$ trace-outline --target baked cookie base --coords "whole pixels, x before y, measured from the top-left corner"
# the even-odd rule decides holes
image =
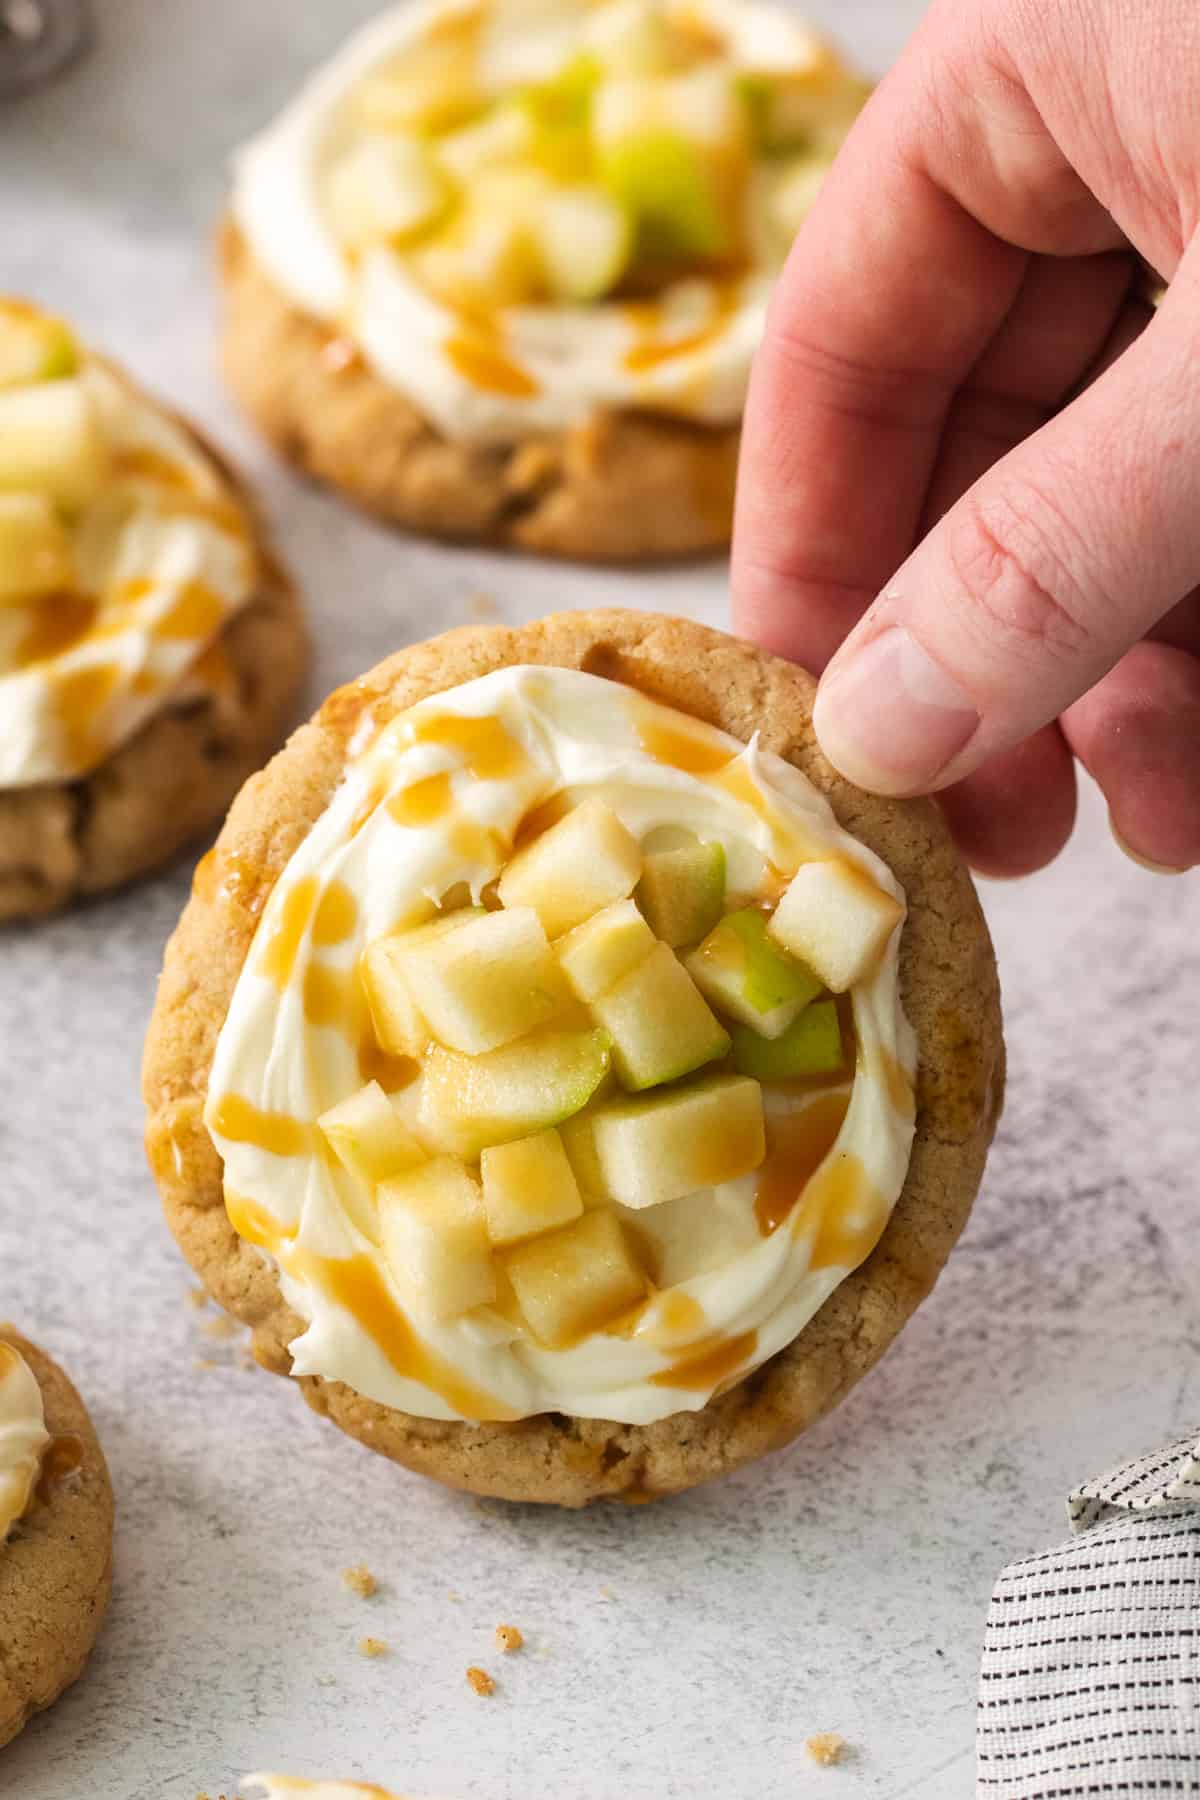
[[[54,1435],[74,1435],[83,1447],[80,1470],[50,1489],[0,1547],[0,1747],[12,1739],[35,1713],[51,1705],[82,1672],[101,1625],[109,1598],[112,1568],[113,1496],[104,1457],[84,1404],[65,1374],[50,1358],[8,1326],[0,1325],[0,1340],[13,1345],[28,1363],[43,1394],[47,1428]]]
[[[256,546],[261,576],[258,594],[233,616],[218,639],[228,677],[210,691],[169,701],[96,769],[81,779],[0,791],[0,924],[51,913],[78,899],[119,887],[168,862],[181,848],[219,820],[243,782],[276,747],[288,723],[308,662],[308,636],[295,590],[258,532]],[[245,512],[254,521],[246,496],[225,470]]]
[[[222,361],[228,381],[251,418],[283,457],[376,514],[423,535],[516,548],[580,561],[641,562],[685,557],[723,549],[730,541],[740,427],[709,428],[633,411],[604,414],[576,428],[501,447],[469,446],[444,437],[404,395],[375,375],[337,333],[290,303],[261,269],[235,225],[227,221],[220,235],[220,257],[226,303]]]
[[[414,1417],[368,1400],[342,1384],[305,1376],[300,1384],[309,1404],[371,1448],[449,1485],[503,1498],[580,1506],[601,1496],[647,1499],[711,1479],[789,1441],[827,1412],[876,1361],[931,1287],[968,1216],[1001,1105],[1004,1067],[996,962],[974,890],[937,809],[928,802],[884,802],[850,786],[824,761],[810,727],[814,680],[801,669],[691,621],[617,611],[559,615],[522,629],[468,627],[397,653],[359,682],[338,691],[238,798],[218,841],[217,856],[237,879],[201,884],[168,947],[144,1062],[148,1152],[171,1228],[213,1298],[251,1327],[258,1361],[283,1374],[291,1368],[287,1348],[305,1324],[283,1301],[272,1266],[234,1233],[224,1209],[221,1162],[202,1120],[213,1050],[266,895],[329,799],[341,776],[350,737],[368,710],[381,717],[507,664],[530,663],[576,668],[617,680],[747,740],[757,729],[763,744],[799,767],[826,793],[845,828],[881,855],[906,889],[910,909],[901,947],[901,995],[921,1047],[916,1138],[904,1189],[876,1251],[839,1288],[791,1346],[703,1408],[641,1427],[548,1413],[513,1424],[446,1423]]]

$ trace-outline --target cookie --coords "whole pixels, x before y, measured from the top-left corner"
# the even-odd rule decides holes
[[[240,156],[221,258],[225,294],[224,365],[235,394],[280,453],[374,512],[416,532],[588,561],[642,561],[712,552],[729,542],[742,403],[772,280],[867,90],[832,52],[786,12],[753,0],[732,9],[662,0],[632,13],[618,0],[559,8],[553,33],[503,0],[395,7],[358,34]]]
[[[758,1363],[748,1333],[689,1363],[688,1386],[709,1385],[712,1395],[670,1389],[672,1409],[643,1423],[573,1414],[561,1406],[522,1418],[461,1399],[435,1417],[380,1402],[317,1369],[298,1372],[305,1398],[347,1432],[406,1466],[476,1493],[578,1506],[600,1496],[651,1497],[702,1482],[789,1441],[833,1406],[876,1361],[933,1283],[968,1215],[1002,1099],[1004,1062],[995,961],[973,888],[936,808],[926,802],[887,802],[856,791],[823,760],[810,728],[814,683],[804,671],[693,622],[620,611],[558,616],[521,629],[466,628],[398,653],[356,684],[338,691],[238,798],[169,947],[143,1064],[148,1154],[174,1235],[211,1294],[253,1329],[256,1356],[268,1368],[288,1373],[306,1323],[281,1292],[265,1213],[234,1192],[226,1210],[222,1160],[203,1117],[218,1040],[271,890],[321,821],[352,802],[361,831],[382,789],[360,804],[345,780],[349,752],[418,702],[500,670],[574,670],[599,679],[597,700],[651,709],[663,758],[745,774],[747,755],[712,746],[708,726],[780,756],[828,799],[832,814],[811,803],[908,902],[891,974],[916,1044],[915,1131],[905,1033],[890,1061],[859,1020],[860,1049],[879,1056],[892,1112],[879,1114],[902,1147],[895,1205],[876,1214],[873,1232],[842,1258],[849,1264],[793,1339]],[[289,900],[255,952],[256,970],[298,944],[306,923]],[[832,1173],[829,1141],[798,1147],[782,1173],[795,1176],[779,1216],[787,1212],[813,1163]],[[302,1136],[266,1146],[288,1157],[310,1141]],[[255,1128],[225,1117],[221,1129],[254,1140]],[[715,1081],[752,1085],[718,1060]],[[587,707],[574,691],[561,709],[567,720]],[[358,1065],[386,1082],[388,1057]],[[678,994],[668,1007],[643,1006],[645,1016],[675,1016]],[[627,1190],[621,1220],[648,1196]],[[330,911],[320,935],[335,942],[339,926]],[[392,1333],[411,1330],[403,1312],[390,1313]],[[630,1410],[644,1409],[647,1388],[635,1384]],[[321,1018],[326,990],[305,984]],[[586,1190],[587,1170],[571,1150],[571,1167]],[[492,742],[494,772],[506,754],[500,738]],[[799,852],[786,842],[773,851],[782,861]],[[717,818],[716,789],[700,814]],[[741,1027],[723,1011],[735,1045]],[[379,1337],[396,1361],[396,1337]],[[720,1042],[698,1054],[722,1057]]]
[[[8,1326],[0,1325],[0,1356],[15,1351],[31,1373],[40,1391],[49,1441],[42,1452],[41,1471],[30,1506],[0,1547],[0,1746],[15,1736],[36,1712],[51,1705],[82,1672],[101,1625],[109,1597],[112,1567],[113,1499],[106,1463],[86,1408],[65,1374],[47,1355]]]
[[[79,345],[66,327],[22,303],[0,300],[0,582],[5,632],[0,639],[0,922],[33,917],[147,874],[220,817],[233,793],[278,742],[307,664],[307,637],[295,591],[271,551],[246,491],[215,451],[190,427],[141,393],[127,377]]]

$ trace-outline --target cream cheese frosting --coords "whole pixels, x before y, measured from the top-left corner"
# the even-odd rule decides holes
[[[84,355],[75,378],[84,389],[104,443],[108,472],[95,495],[67,520],[74,577],[64,590],[0,608],[0,789],[76,779],[89,773],[166,704],[187,694],[219,687],[229,678],[217,640],[231,616],[253,596],[257,570],[246,522],[222,475],[186,431],[101,360]]]
[[[478,900],[501,873],[516,838],[538,812],[600,798],[642,845],[683,828],[723,845],[728,892],[751,898],[778,891],[804,861],[839,859],[902,904],[902,891],[882,861],[839,827],[825,798],[789,763],[601,678],[559,669],[513,666],[470,682],[361,733],[340,786],[275,885],[235,990],[213,1059],[206,1122],[225,1164],[226,1207],[238,1232],[274,1261],[285,1298],[307,1324],[290,1347],[294,1373],[341,1380],[369,1398],[413,1414],[440,1419],[511,1419],[551,1410],[641,1424],[696,1407],[788,1345],[880,1237],[905,1179],[913,1130],[915,1047],[898,995],[898,929],[871,972],[849,993],[858,1057],[852,1078],[817,1093],[766,1084],[767,1158],[760,1170],[712,1188],[628,1214],[653,1271],[651,1295],[631,1323],[552,1350],[504,1310],[485,1305],[449,1321],[412,1316],[386,1262],[369,1191],[321,1153],[315,1121],[375,1072],[353,994],[362,950],[461,887]],[[392,1094],[396,1110],[420,1135],[422,1075]]]
[[[713,425],[735,422],[742,412],[751,360],[763,331],[768,296],[780,259],[779,248],[753,239],[744,267],[672,281],[650,301],[512,305],[496,313],[481,351],[477,328],[429,290],[407,248],[377,242],[353,253],[338,239],[321,196],[331,160],[347,146],[346,102],[363,78],[477,7],[463,0],[419,0],[391,9],[360,32],[236,158],[232,213],[262,267],[292,303],[354,341],[374,373],[408,396],[446,436],[469,442],[506,442],[543,431],[568,428],[604,409],[640,408]],[[553,0],[537,4],[489,0],[473,68],[483,93],[501,97],[517,83],[551,79],[602,40],[606,21],[624,1]],[[722,41],[733,71],[802,71],[827,65],[830,54],[802,23],[762,0],[671,0],[664,10]],[[854,108],[848,103],[846,118],[811,149],[812,192]],[[838,72],[844,90],[862,93],[850,75]]]
[[[13,1527],[28,1510],[41,1469],[43,1456],[52,1439],[45,1426],[43,1399],[39,1385],[23,1356],[10,1344],[0,1340],[0,1547]]]

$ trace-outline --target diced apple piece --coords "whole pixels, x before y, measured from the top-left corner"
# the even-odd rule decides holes
[[[641,857],[636,841],[605,802],[594,798],[581,803],[509,862],[498,885],[503,906],[533,906],[550,938],[569,931],[607,905],[630,895],[641,874]]]
[[[361,957],[359,969],[377,1042],[388,1055],[413,1057],[420,1055],[429,1039],[429,1029],[419,1012],[395,953],[398,937],[379,939],[367,947]]]
[[[484,1209],[489,1237],[494,1245],[511,1245],[569,1223],[584,1211],[577,1182],[557,1130],[549,1129],[522,1139],[484,1149],[481,1158]]]
[[[635,898],[655,935],[673,947],[696,944],[718,924],[723,906],[725,886],[725,853],[721,842],[697,842],[645,854],[642,874]]]
[[[595,1147],[594,1121],[598,1114],[595,1097],[588,1107],[564,1121],[559,1128],[560,1137],[586,1209],[610,1202],[615,1198],[608,1189]]]
[[[451,307],[496,309],[530,302],[542,291],[543,275],[534,222],[551,184],[533,168],[504,167],[481,173],[472,180],[469,201],[439,236],[413,254],[413,266],[419,277],[431,291]]]
[[[635,240],[633,215],[615,199],[595,186],[560,187],[548,195],[534,226],[544,278],[551,299],[573,302],[591,301],[612,290],[619,282],[631,258]]]
[[[428,1153],[412,1131],[403,1122],[379,1084],[373,1080],[319,1117],[318,1124],[330,1147],[344,1167],[373,1186],[428,1159]]]
[[[746,167],[747,141],[745,118],[729,75],[724,69],[702,68],[690,74],[663,81],[616,79],[606,82],[597,93],[594,121],[598,173],[606,188],[637,220],[639,253],[652,259],[711,259],[729,255],[736,247],[740,222],[733,192]]]
[[[444,132],[468,118],[478,108],[480,98],[469,47],[470,27],[465,24],[463,34],[447,32],[442,37],[409,47],[398,56],[368,73],[353,91],[350,103],[355,120],[372,132]]]
[[[383,1250],[394,1279],[419,1308],[434,1319],[450,1319],[496,1299],[496,1281],[479,1186],[459,1162],[450,1157],[438,1157],[380,1184],[377,1196]]]
[[[596,1150],[608,1189],[621,1203],[637,1210],[736,1179],[758,1167],[765,1157],[765,1133],[761,1091],[757,1082],[741,1076],[716,1075],[670,1093],[617,1103],[598,1109],[592,1120]]]
[[[58,380],[0,390],[0,491],[39,491],[64,508],[80,508],[95,496],[104,481],[109,462],[106,442],[86,387],[81,380]]]
[[[732,1034],[734,1063],[739,1072],[762,1081],[775,1081],[836,1073],[843,1066],[843,1051],[840,1023],[835,1002],[828,1000],[807,1006],[779,1037],[768,1040],[750,1027],[737,1027]]]
[[[854,863],[840,859],[802,864],[780,901],[767,927],[770,937],[792,955],[804,959],[833,993],[844,992],[872,971],[894,929],[905,915],[903,906]]]
[[[639,1090],[674,1080],[729,1052],[730,1039],[669,947],[659,943],[651,954],[591,1005],[595,1016],[612,1036],[614,1062],[624,1087]]]
[[[70,539],[49,500],[40,493],[0,494],[0,605],[25,603],[69,587],[75,578]]]
[[[610,1062],[610,1040],[606,1031],[544,1031],[478,1057],[469,1057],[435,1046],[429,1052],[424,1069],[420,1105],[420,1126],[436,1142],[466,1157],[478,1156],[485,1147],[523,1137],[560,1123],[585,1105],[605,1075]]]
[[[646,1279],[619,1220],[610,1210],[588,1212],[574,1223],[505,1252],[502,1262],[522,1312],[537,1340],[553,1348],[565,1347],[600,1329],[637,1305],[646,1294]]]
[[[73,334],[65,323],[24,302],[11,299],[0,299],[0,388],[68,377],[77,370],[78,355]]]
[[[555,946],[559,962],[569,984],[579,1001],[590,1002],[605,992],[646,958],[655,948],[655,934],[632,900],[622,900],[602,909],[563,937]]]
[[[436,225],[450,205],[451,188],[427,144],[414,137],[396,136],[363,139],[340,157],[331,169],[324,193],[335,230],[343,243],[360,250],[374,244],[407,245]]]
[[[831,52],[819,45],[811,62],[803,68],[747,71],[738,78],[738,86],[749,116],[756,148],[772,156],[790,151],[819,150],[831,156],[844,138],[870,94],[870,84],[850,74]]]
[[[813,971],[784,953],[768,938],[766,917],[753,907],[729,914],[684,961],[696,984],[712,1003],[768,1039],[780,1036],[824,985]]]
[[[389,966],[397,972],[434,1036],[449,1048],[474,1056],[496,1049],[547,1023],[568,997],[561,971],[536,913],[526,906],[499,911],[476,913],[456,928],[431,935],[427,928],[387,939]]]
[[[529,154],[533,163],[544,172],[564,182],[578,181],[589,173],[591,162],[590,124],[593,99],[602,71],[598,58],[585,51],[569,61],[550,78],[532,83],[518,94],[516,102],[529,121],[532,137]]]
[[[534,131],[528,111],[514,104],[506,104],[497,107],[482,118],[439,139],[434,146],[438,160],[460,185],[467,185],[486,171],[530,153],[533,145]]]
[[[586,28],[586,42],[608,71],[615,75],[646,77],[663,76],[677,70],[689,61],[694,47],[691,39],[678,29],[662,5],[653,0],[618,0],[598,8]]]

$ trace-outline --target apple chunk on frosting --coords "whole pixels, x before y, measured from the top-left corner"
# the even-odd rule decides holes
[[[347,1308],[394,1369],[422,1345],[415,1382],[393,1392],[397,1405],[433,1405],[431,1416],[502,1417],[561,1406],[600,1417],[663,1417],[673,1361],[704,1360],[723,1339],[739,1346],[738,1374],[790,1340],[757,1325],[794,1289],[807,1318],[844,1273],[816,1264],[805,1182],[839,1152],[843,1121],[855,1148],[828,1194],[859,1218],[887,1217],[866,1195],[902,1105],[907,1040],[897,1034],[895,931],[904,909],[885,868],[847,837],[798,771],[595,676],[536,668],[499,671],[373,728],[339,793],[271,897],[260,928],[273,953],[251,956],[250,988],[268,1016],[309,1017],[291,1075],[291,1031],[275,1030],[244,1138],[221,1136],[229,1108],[210,1107],[236,1223],[244,1217],[281,1266],[289,1298],[319,1332],[300,1364],[387,1397],[379,1364],[346,1366]],[[256,1045],[227,1022],[212,1082],[251,1093],[221,1049]],[[280,1102],[312,1080],[322,1104],[280,1130]],[[590,1401],[573,1392],[581,1369],[625,1370]],[[386,1296],[411,1321],[403,1355],[386,1329]],[[296,973],[280,985],[278,940],[298,940]],[[827,885],[823,904],[796,906],[813,869]],[[292,1195],[289,1217],[271,1196],[273,1183]],[[470,1378],[446,1388],[447,1367]]]

